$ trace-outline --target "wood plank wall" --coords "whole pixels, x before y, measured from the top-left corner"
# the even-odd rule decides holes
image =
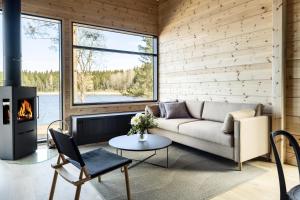
[[[291,132],[297,139],[300,143],[300,14],[300,0],[288,0],[287,9],[287,34],[286,38],[287,54],[287,61],[286,63],[287,67],[286,80],[287,84],[286,93],[286,116],[287,114],[286,124],[287,130]],[[291,148],[287,144],[287,156],[286,161],[290,164],[296,165],[295,156]]]
[[[62,59],[63,65],[63,102],[64,100],[63,109],[64,117],[67,118],[71,115],[74,115],[111,112],[132,111],[143,110],[146,105],[141,103],[131,104],[118,104],[98,106],[72,106],[72,26],[72,22],[77,22],[114,28],[124,30],[154,35],[158,35],[158,5],[157,1],[151,0],[62,0],[22,0],[22,12],[39,16],[43,16],[62,20],[62,29],[63,51]],[[0,9],[1,7],[2,0],[0,1]]]
[[[286,60],[286,34],[286,14],[287,0],[273,0],[273,49],[272,72],[272,126],[272,130],[284,130],[286,127],[286,111],[285,107],[286,101],[285,93],[286,80],[285,82],[286,66],[285,62]],[[286,159],[286,144],[284,136],[277,136],[275,143],[280,156],[283,163]],[[274,156],[272,156],[272,160],[275,162]]]
[[[160,99],[194,99],[220,101],[255,103],[262,103],[270,108],[272,102],[272,0],[221,0],[217,1],[207,0],[165,0],[160,2],[159,9],[159,43],[160,55],[159,78],[160,82],[159,87],[159,91]]]

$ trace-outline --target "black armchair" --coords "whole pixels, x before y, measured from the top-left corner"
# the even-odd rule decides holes
[[[300,164],[299,166],[300,160],[299,161],[300,151],[299,145],[294,137],[289,133],[285,131],[280,130],[272,133],[270,136],[271,145],[273,150],[276,163],[277,167],[278,174],[280,187],[280,200],[300,200],[300,185],[294,186],[291,190],[287,192],[285,180],[285,178],[281,162],[274,140],[276,136],[280,136],[280,135],[284,136],[288,139],[289,145],[291,145],[292,146],[296,156],[298,167],[299,175],[300,177]]]
[[[79,150],[72,137],[50,128],[50,132],[59,153],[58,159],[56,165],[51,165],[55,169],[49,200],[53,199],[58,174],[67,181],[77,187],[76,191],[75,200],[79,200],[80,193],[82,185],[86,182],[94,178],[98,177],[100,181],[100,176],[104,174],[119,168],[124,168],[125,179],[126,183],[127,196],[128,200],[130,200],[130,193],[128,173],[128,166],[132,161],[128,159],[115,154],[111,153],[100,148],[83,154],[80,154]],[[70,173],[63,165],[71,164],[80,169],[79,175],[75,176]]]

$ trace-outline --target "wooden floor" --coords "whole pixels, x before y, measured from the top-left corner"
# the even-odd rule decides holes
[[[252,161],[247,163],[267,170],[268,172],[250,181],[240,185],[233,189],[213,199],[214,200],[279,200],[279,185],[278,181],[277,170],[275,164],[259,161]],[[285,165],[284,168],[285,176],[288,189],[299,183],[298,171],[296,167],[288,165]]]
[[[5,162],[0,160],[0,200],[20,200],[25,198],[28,200],[39,200],[48,199],[51,181],[53,175],[53,171],[50,167],[50,161],[33,165],[24,165],[8,164]],[[268,172],[250,181],[240,185],[233,189],[213,199],[216,200],[274,200],[278,199],[279,191],[276,167],[274,164],[260,161],[252,161],[248,163],[264,169]],[[66,200],[74,198],[75,188],[60,178],[59,177],[57,188],[54,199],[64,199]],[[296,167],[284,165],[288,188],[299,183],[298,173]],[[88,182],[82,189],[81,200],[88,199],[86,200],[104,199]],[[56,161],[53,158],[51,162]],[[223,180],[227,182],[231,180]],[[198,195],[201,195],[200,190]]]
[[[0,200],[47,200],[49,197],[51,183],[53,175],[54,170],[50,167],[50,163],[55,163],[56,157],[50,161],[46,161],[41,163],[28,165],[12,164],[0,160]],[[75,193],[75,187],[59,177],[55,191],[54,200],[70,200],[74,199]],[[104,200],[104,199],[89,182],[82,187],[81,196],[80,200]]]

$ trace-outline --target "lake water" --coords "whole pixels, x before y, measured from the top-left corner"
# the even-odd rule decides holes
[[[39,95],[39,103],[40,115],[38,121],[38,125],[47,125],[52,122],[59,119],[60,114],[61,110],[59,107],[59,95]],[[85,99],[86,103],[103,102],[114,102],[127,101],[131,101],[144,100],[143,98],[118,95],[87,95]]]
[[[39,95],[39,114],[38,125],[47,125],[52,122],[59,119],[59,114],[60,110],[59,105],[59,95]]]

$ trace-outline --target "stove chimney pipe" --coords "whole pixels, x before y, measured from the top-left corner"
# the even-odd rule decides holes
[[[3,0],[3,42],[4,46],[3,47],[3,51],[4,55],[3,56],[4,86],[21,86],[21,0]]]

